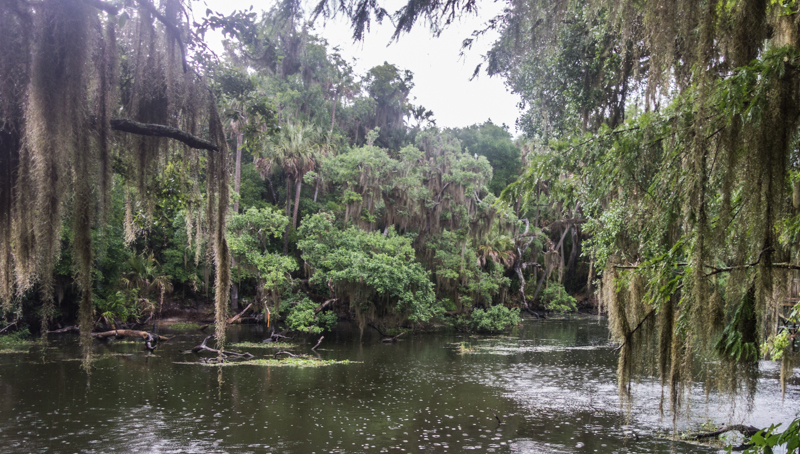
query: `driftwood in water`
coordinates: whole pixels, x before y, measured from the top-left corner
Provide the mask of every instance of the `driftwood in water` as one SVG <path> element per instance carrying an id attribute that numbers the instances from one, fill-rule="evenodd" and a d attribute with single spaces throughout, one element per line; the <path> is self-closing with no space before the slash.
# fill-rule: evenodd
<path id="1" fill-rule="evenodd" d="M 401 332 L 401 333 L 395 336 L 381 339 L 381 342 L 386 343 L 393 343 L 397 341 L 399 337 L 406 333 L 405 332 Z"/>
<path id="2" fill-rule="evenodd" d="M 207 351 L 218 354 L 223 357 L 246 358 L 253 358 L 254 356 L 247 352 L 243 353 L 214 349 L 206 345 L 208 340 L 215 337 L 215 335 L 208 335 L 203 341 L 200 345 L 194 347 L 188 351 L 182 351 L 185 353 L 191 352 L 192 353 L 199 353 L 203 351 Z"/>
<path id="3" fill-rule="evenodd" d="M 91 333 L 91 336 L 96 339 L 105 339 L 113 337 L 119 339 L 129 337 L 135 337 L 143 339 L 146 341 L 151 338 L 155 341 L 167 341 L 169 338 L 144 331 L 125 329 L 119 329 L 96 333 Z"/>
<path id="4" fill-rule="evenodd" d="M 324 336 L 321 336 L 316 344 L 310 349 L 313 351 L 319 346 L 324 338 Z"/>
<path id="5" fill-rule="evenodd" d="M 123 339 L 121 338 L 132 337 L 144 339 L 146 350 L 154 351 L 158 342 L 161 341 L 167 341 L 169 338 L 152 333 L 144 331 L 125 329 L 118 329 L 95 333 L 90 333 L 93 338 L 101 340 L 112 338 Z M 48 334 L 60 334 L 68 332 L 81 332 L 77 326 L 69 326 L 57 330 L 47 331 Z"/>
<path id="6" fill-rule="evenodd" d="M 724 433 L 732 431 L 737 431 L 741 433 L 747 437 L 751 437 L 763 429 L 756 428 L 756 427 L 739 424 L 735 425 L 731 425 L 725 426 L 716 431 L 700 433 L 687 437 L 691 439 L 698 440 L 708 438 L 716 437 Z"/>
<path id="7" fill-rule="evenodd" d="M 235 323 L 240 322 L 245 318 L 241 318 L 247 311 L 251 309 L 253 303 L 249 303 L 247 307 L 238 314 L 226 320 L 226 325 Z M 211 326 L 212 326 L 216 323 L 210 323 L 201 326 L 197 329 L 200 331 L 204 331 Z"/>
<path id="8" fill-rule="evenodd" d="M 300 357 L 300 355 L 296 355 L 290 352 L 283 350 L 282 351 L 276 352 L 274 355 L 275 358 L 277 358 L 277 356 L 282 354 L 287 355 L 291 357 L 296 358 Z"/>
<path id="9" fill-rule="evenodd" d="M 287 330 L 282 331 L 279 333 L 275 333 L 274 327 L 270 336 L 262 341 L 262 343 L 266 343 L 277 342 L 281 341 L 283 339 L 293 339 L 293 337 L 289 337 L 284 335 L 287 331 Z"/>
<path id="10" fill-rule="evenodd" d="M 79 332 L 79 330 L 78 326 L 68 326 L 63 328 L 55 330 L 48 331 L 45 333 L 50 334 L 61 334 L 69 332 Z"/>
<path id="11" fill-rule="evenodd" d="M 150 351 L 154 351 L 158 342 L 169 340 L 169 338 L 152 333 L 144 331 L 121 329 L 119 330 L 114 330 L 98 333 L 91 333 L 91 336 L 97 339 L 107 339 L 112 337 L 120 339 L 127 337 L 135 337 L 142 338 L 145 342 L 145 348 Z"/>
<path id="12" fill-rule="evenodd" d="M 392 337 L 387 334 L 383 333 L 381 330 L 371 323 L 367 324 L 369 326 L 376 330 L 381 336 L 382 337 L 381 342 L 386 343 L 392 343 L 396 342 L 398 338 L 404 334 L 405 334 L 405 332 L 401 332 L 401 333 L 397 335 Z"/>

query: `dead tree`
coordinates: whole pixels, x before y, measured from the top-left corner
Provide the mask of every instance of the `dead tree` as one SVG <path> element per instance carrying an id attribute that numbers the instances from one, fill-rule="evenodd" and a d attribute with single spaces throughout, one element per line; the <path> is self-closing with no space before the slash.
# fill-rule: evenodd
<path id="1" fill-rule="evenodd" d="M 213 335 L 210 335 L 205 338 L 201 344 L 192 348 L 192 349 L 187 351 L 183 351 L 183 353 L 193 353 L 198 354 L 203 351 L 208 351 L 216 354 L 224 358 L 253 358 L 254 356 L 247 352 L 242 353 L 222 350 L 214 349 L 207 346 L 208 340 L 217 336 Z"/>

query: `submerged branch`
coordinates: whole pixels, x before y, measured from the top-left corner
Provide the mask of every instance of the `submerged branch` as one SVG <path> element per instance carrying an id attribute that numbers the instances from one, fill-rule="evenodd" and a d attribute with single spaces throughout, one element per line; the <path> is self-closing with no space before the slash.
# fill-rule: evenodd
<path id="1" fill-rule="evenodd" d="M 247 352 L 241 353 L 229 351 L 214 349 L 206 345 L 208 340 L 217 336 L 213 334 L 206 337 L 200 345 L 194 347 L 190 350 L 186 351 L 183 351 L 183 353 L 198 353 L 202 351 L 207 351 L 215 353 L 224 358 L 230 357 L 241 358 L 241 357 L 248 358 L 253 358 L 254 356 Z"/>
<path id="2" fill-rule="evenodd" d="M 315 350 L 321 343 L 324 338 L 324 336 L 321 336 L 315 346 L 311 348 L 312 351 L 316 351 Z"/>
<path id="3" fill-rule="evenodd" d="M 710 432 L 706 432 L 692 435 L 688 438 L 692 439 L 697 440 L 708 438 L 716 437 L 724 433 L 732 431 L 737 431 L 741 433 L 747 437 L 751 437 L 763 429 L 756 428 L 756 427 L 739 424 L 735 425 L 725 426 L 716 431 Z"/>

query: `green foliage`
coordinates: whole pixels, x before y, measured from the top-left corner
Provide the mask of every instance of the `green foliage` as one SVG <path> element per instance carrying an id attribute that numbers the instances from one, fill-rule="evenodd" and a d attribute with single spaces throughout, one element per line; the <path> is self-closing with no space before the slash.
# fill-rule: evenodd
<path id="1" fill-rule="evenodd" d="M 564 288 L 563 285 L 557 282 L 551 282 L 542 292 L 540 296 L 541 301 L 546 310 L 562 314 L 568 312 L 573 312 L 577 310 L 575 298 L 569 295 Z"/>
<path id="2" fill-rule="evenodd" d="M 259 284 L 259 288 L 265 291 L 280 294 L 290 280 L 290 273 L 297 269 L 297 263 L 294 258 L 281 255 L 271 251 L 277 248 L 272 239 L 281 236 L 289 220 L 286 216 L 282 214 L 276 209 L 269 207 L 259 209 L 250 207 L 244 213 L 231 215 L 228 222 L 228 241 L 232 256 L 236 259 L 236 265 L 233 269 L 233 276 L 238 280 L 250 278 L 255 278 Z"/>
<path id="3" fill-rule="evenodd" d="M 199 330 L 200 326 L 198 323 L 190 322 L 180 322 L 176 323 L 168 324 L 169 329 L 177 331 L 194 331 Z"/>
<path id="4" fill-rule="evenodd" d="M 477 254 L 470 241 L 465 236 L 463 231 L 457 232 L 444 230 L 438 235 L 434 235 L 425 245 L 427 250 L 431 252 L 433 256 L 429 263 L 431 270 L 434 274 L 437 285 L 437 292 L 439 296 L 447 296 L 454 301 L 457 310 L 478 305 L 491 305 L 493 296 L 497 295 L 502 287 L 510 286 L 510 280 L 504 276 L 501 270 L 484 271 L 479 265 Z"/>
<path id="5" fill-rule="evenodd" d="M 792 453 L 796 453 L 800 448 L 800 418 L 795 418 L 783 432 L 777 433 L 777 430 L 782 424 L 772 425 L 767 429 L 761 431 L 751 437 L 750 442 L 753 446 L 749 447 L 743 452 L 746 454 L 772 454 L 775 448 L 780 448 L 781 452 Z M 728 447 L 726 451 L 729 453 L 733 452 L 732 447 Z"/>
<path id="6" fill-rule="evenodd" d="M 0 334 L 0 350 L 5 349 L 11 349 L 29 344 L 31 343 L 30 337 L 30 333 L 27 326 L 9 333 Z"/>
<path id="7" fill-rule="evenodd" d="M 520 152 L 511 139 L 511 134 L 505 129 L 488 121 L 480 125 L 474 125 L 464 128 L 456 128 L 448 131 L 461 141 L 462 147 L 467 155 L 473 154 L 486 157 L 493 168 L 493 176 L 487 187 L 497 197 L 507 185 L 515 181 L 521 170 Z"/>
<path id="8" fill-rule="evenodd" d="M 361 313 L 377 309 L 381 314 L 396 313 L 407 317 L 414 322 L 426 322 L 442 314 L 444 309 L 436 302 L 429 274 L 415 259 L 415 254 L 410 238 L 398 235 L 390 228 L 386 236 L 376 232 L 366 232 L 352 227 L 342 230 L 335 228 L 333 215 L 326 213 L 319 213 L 306 218 L 299 230 L 298 249 L 302 251 L 302 259 L 314 270 L 310 281 L 312 285 L 326 286 L 330 283 L 339 295 L 347 298 L 352 308 Z"/>
<path id="9" fill-rule="evenodd" d="M 797 303 L 792 309 L 789 315 L 779 329 L 777 333 L 770 335 L 766 342 L 761 347 L 761 352 L 763 356 L 769 357 L 774 361 L 778 361 L 784 358 L 784 355 L 793 349 L 795 342 L 797 328 L 800 324 L 800 303 Z"/>
<path id="10" fill-rule="evenodd" d="M 291 330 L 304 332 L 312 334 L 317 334 L 322 332 L 331 330 L 337 322 L 338 318 L 335 313 L 328 311 L 315 314 L 315 310 L 318 305 L 306 297 L 298 296 L 298 300 L 289 306 L 286 321 Z"/>
<path id="11" fill-rule="evenodd" d="M 460 322 L 467 326 L 470 331 L 485 333 L 496 333 L 501 332 L 521 323 L 520 313 L 520 309 L 510 309 L 501 305 L 496 305 L 487 310 L 481 309 L 474 309 L 467 318 L 462 317 Z"/>
<path id="12" fill-rule="evenodd" d="M 118 291 L 112 294 L 107 295 L 106 298 L 95 298 L 95 306 L 98 313 L 110 323 L 112 323 L 118 320 L 126 322 L 132 319 L 137 319 L 141 316 L 143 309 L 147 309 L 147 307 L 142 307 L 139 302 L 139 290 L 135 288 L 124 291 Z"/>

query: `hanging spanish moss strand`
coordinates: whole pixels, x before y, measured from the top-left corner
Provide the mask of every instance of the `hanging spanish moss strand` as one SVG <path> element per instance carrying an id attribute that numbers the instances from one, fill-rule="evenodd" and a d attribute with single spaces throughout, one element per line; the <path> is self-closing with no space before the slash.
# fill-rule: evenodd
<path id="1" fill-rule="evenodd" d="M 87 6 L 82 2 L 74 0 L 47 0 L 36 20 L 44 22 L 37 27 L 40 32 L 36 39 L 26 113 L 26 149 L 31 166 L 30 170 L 36 215 L 33 225 L 38 263 L 36 269 L 45 308 L 42 319 L 45 329 L 51 312 L 53 297 L 53 267 L 60 251 L 62 212 L 62 198 L 68 186 L 69 174 L 69 159 L 75 156 L 81 144 L 79 136 L 85 133 L 87 106 L 85 68 L 87 57 L 87 43 L 89 39 Z"/>
<path id="2" fill-rule="evenodd" d="M 119 77 L 118 70 L 118 58 L 115 20 L 106 20 L 104 33 L 100 39 L 96 65 L 97 80 L 95 86 L 95 125 L 97 133 L 98 155 L 97 159 L 98 167 L 99 213 L 98 219 L 103 223 L 107 222 L 107 215 L 111 202 L 111 187 L 113 179 L 111 163 L 110 138 L 110 126 L 109 121 L 114 108 L 118 104 L 117 81 Z"/>
<path id="3" fill-rule="evenodd" d="M 14 304 L 15 284 L 15 261 L 12 249 L 14 242 L 14 230 L 17 196 L 17 180 L 19 176 L 20 155 L 24 133 L 24 106 L 21 101 L 23 92 L 29 83 L 28 77 L 29 71 L 32 22 L 33 17 L 16 15 L 6 8 L 0 8 L 0 48 L 11 51 L 2 53 L 2 65 L 0 65 L 0 118 L 4 119 L 0 127 L 0 307 L 2 314 L 12 314 L 22 307 Z"/>
<path id="4" fill-rule="evenodd" d="M 222 125 L 218 114 L 213 96 L 209 100 L 209 137 L 211 142 L 219 146 L 219 152 L 209 152 L 208 163 L 208 187 L 209 201 L 214 200 L 212 194 L 216 195 L 216 207 L 209 206 L 209 211 L 214 219 L 213 228 L 213 244 L 215 271 L 215 328 L 217 347 L 221 352 L 224 348 L 231 275 L 230 265 L 231 259 L 226 237 L 226 220 L 229 201 L 229 155 Z"/>

